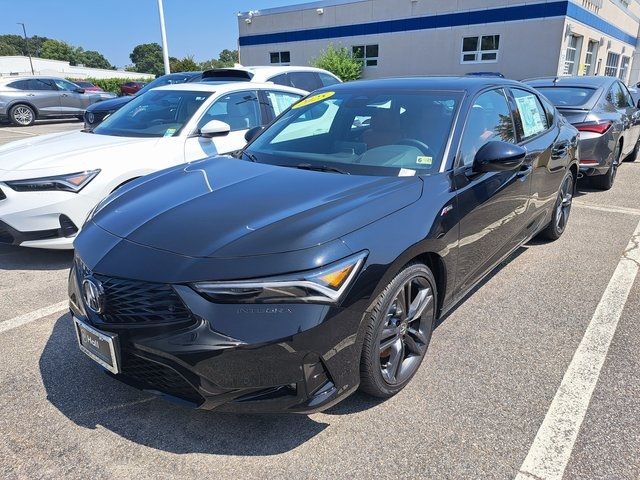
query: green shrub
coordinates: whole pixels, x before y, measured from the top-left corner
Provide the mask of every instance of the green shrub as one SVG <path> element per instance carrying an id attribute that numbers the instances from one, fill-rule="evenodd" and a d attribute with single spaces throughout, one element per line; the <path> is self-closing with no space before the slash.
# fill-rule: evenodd
<path id="1" fill-rule="evenodd" d="M 326 70 L 337 76 L 345 82 L 361 78 L 363 66 L 362 60 L 354 58 L 351 52 L 345 47 L 336 47 L 332 44 L 329 44 L 325 51 L 324 49 L 319 56 L 310 62 L 312 66 Z"/>
<path id="2" fill-rule="evenodd" d="M 80 80 L 90 82 L 97 86 L 101 88 L 106 92 L 111 92 L 118 95 L 120 94 L 120 86 L 125 83 L 132 81 L 149 82 L 152 80 L 141 78 L 135 78 L 90 78 L 82 79 Z M 75 81 L 72 77 L 67 79 L 71 81 Z"/>

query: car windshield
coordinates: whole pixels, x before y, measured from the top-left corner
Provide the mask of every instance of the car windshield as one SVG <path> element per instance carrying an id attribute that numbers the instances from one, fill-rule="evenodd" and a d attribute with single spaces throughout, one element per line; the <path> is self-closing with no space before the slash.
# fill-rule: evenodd
<path id="1" fill-rule="evenodd" d="M 105 119 L 93 132 L 97 134 L 130 137 L 169 137 L 178 135 L 184 126 L 213 92 L 206 92 L 170 90 L 153 90 L 136 97 L 130 102 Z"/>
<path id="2" fill-rule="evenodd" d="M 364 89 L 356 91 L 324 91 L 303 99 L 284 113 L 261 135 L 246 150 L 251 158 L 260 162 L 303 168 L 367 175 L 407 176 L 433 173 L 438 171 L 450 134 L 452 124 L 462 97 L 462 92 Z"/>
<path id="3" fill-rule="evenodd" d="M 597 89 L 585 87 L 534 87 L 549 99 L 552 103 L 558 107 L 580 107 L 586 104 L 592 97 Z"/>
<path id="4" fill-rule="evenodd" d="M 190 77 L 189 75 L 179 74 L 169 74 L 157 78 L 151 82 L 145 85 L 137 92 L 137 96 L 138 96 L 154 88 L 172 84 L 178 84 L 185 83 Z"/>

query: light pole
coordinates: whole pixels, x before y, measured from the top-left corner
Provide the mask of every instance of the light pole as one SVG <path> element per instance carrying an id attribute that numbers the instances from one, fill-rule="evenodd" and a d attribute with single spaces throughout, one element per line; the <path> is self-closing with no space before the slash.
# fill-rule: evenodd
<path id="1" fill-rule="evenodd" d="M 170 74 L 170 69 L 168 49 L 164 16 L 163 5 L 162 0 L 157 0 L 160 23 L 162 43 L 163 56 L 164 68 L 165 74 Z"/>
<path id="2" fill-rule="evenodd" d="M 29 57 L 30 64 L 32 75 L 35 75 L 32 59 L 28 43 L 25 24 L 20 22 L 16 23 L 22 26 L 25 41 L 25 45 L 27 53 Z"/>

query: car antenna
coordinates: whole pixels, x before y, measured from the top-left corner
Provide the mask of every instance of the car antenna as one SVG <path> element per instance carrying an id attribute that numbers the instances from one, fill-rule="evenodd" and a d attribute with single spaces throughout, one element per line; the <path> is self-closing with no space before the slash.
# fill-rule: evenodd
<path id="1" fill-rule="evenodd" d="M 554 87 L 559 80 L 559 77 L 557 76 L 556 76 L 553 81 Z"/>

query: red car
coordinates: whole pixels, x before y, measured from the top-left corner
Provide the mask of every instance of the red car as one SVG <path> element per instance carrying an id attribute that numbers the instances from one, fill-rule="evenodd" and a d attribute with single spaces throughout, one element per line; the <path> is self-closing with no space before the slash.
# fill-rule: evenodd
<path id="1" fill-rule="evenodd" d="M 100 87 L 90 82 L 84 81 L 75 81 L 72 83 L 74 83 L 85 90 L 85 92 L 103 92 L 104 90 Z"/>
<path id="2" fill-rule="evenodd" d="M 120 90 L 122 95 L 134 95 L 142 88 L 147 84 L 144 82 L 127 82 L 120 86 Z"/>

